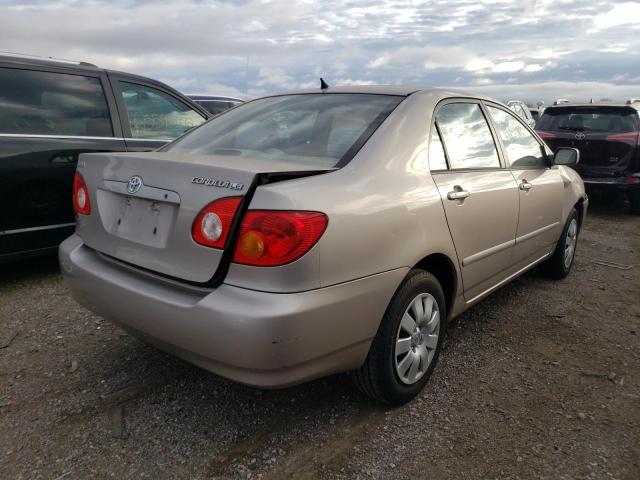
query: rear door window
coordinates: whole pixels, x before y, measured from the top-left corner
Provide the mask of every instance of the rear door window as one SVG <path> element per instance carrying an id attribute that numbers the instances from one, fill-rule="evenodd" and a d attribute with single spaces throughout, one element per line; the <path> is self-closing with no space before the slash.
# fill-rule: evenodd
<path id="1" fill-rule="evenodd" d="M 42 135 L 83 136 L 112 137 L 113 133 L 110 115 L 102 85 L 99 78 L 80 75 L 66 74 L 42 71 L 7 68 L 0 68 L 0 133 Z"/>
<path id="2" fill-rule="evenodd" d="M 151 139 L 163 139 L 172 140 L 204 122 L 205 118 L 186 104 L 171 95 L 154 88 L 143 85 L 120 81 L 119 84 L 124 105 L 126 109 L 132 138 Z"/>
<path id="3" fill-rule="evenodd" d="M 522 123 L 509 113 L 496 107 L 488 106 L 489 112 L 493 120 L 506 152 L 511 167 L 521 168 L 524 167 L 543 168 L 547 166 L 546 159 L 542 152 L 542 148 L 536 139 L 522 124 Z"/>
<path id="4" fill-rule="evenodd" d="M 449 103 L 440 108 L 436 116 L 436 121 L 447 151 L 451 169 L 471 169 L 500 168 L 500 163 L 495 143 L 486 120 L 479 105 L 474 103 Z"/>
<path id="5" fill-rule="evenodd" d="M 434 171 L 441 170 L 447 170 L 447 166 L 446 157 L 443 145 L 439 134 L 437 130 L 434 125 L 431 131 L 431 137 L 429 147 L 429 166 L 430 170 Z"/>

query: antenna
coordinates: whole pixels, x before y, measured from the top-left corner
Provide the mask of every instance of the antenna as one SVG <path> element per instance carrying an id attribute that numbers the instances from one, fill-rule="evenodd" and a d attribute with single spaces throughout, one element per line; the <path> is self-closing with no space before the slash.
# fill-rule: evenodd
<path id="1" fill-rule="evenodd" d="M 321 76 L 320 81 L 320 87 L 323 91 L 328 89 L 329 87 L 329 85 L 325 82 L 323 78 Z"/>

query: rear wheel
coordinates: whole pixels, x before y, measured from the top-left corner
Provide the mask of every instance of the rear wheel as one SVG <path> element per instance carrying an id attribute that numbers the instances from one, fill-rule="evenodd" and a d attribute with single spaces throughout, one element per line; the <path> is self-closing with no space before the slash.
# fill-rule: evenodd
<path id="1" fill-rule="evenodd" d="M 638 215 L 640 215 L 640 191 L 633 191 L 629 193 L 630 209 L 631 214 Z"/>
<path id="2" fill-rule="evenodd" d="M 561 279 L 566 277 L 571 269 L 575 255 L 579 231 L 578 215 L 575 207 L 570 213 L 568 217 L 562 233 L 559 239 L 552 257 L 545 263 L 545 270 L 550 276 L 557 279 Z"/>
<path id="3" fill-rule="evenodd" d="M 437 279 L 429 273 L 421 270 L 411 270 L 391 300 L 371 347 L 365 363 L 354 375 L 355 383 L 362 392 L 379 401 L 393 405 L 402 405 L 416 396 L 427 382 L 437 362 L 446 326 L 446 308 L 442 289 Z"/>

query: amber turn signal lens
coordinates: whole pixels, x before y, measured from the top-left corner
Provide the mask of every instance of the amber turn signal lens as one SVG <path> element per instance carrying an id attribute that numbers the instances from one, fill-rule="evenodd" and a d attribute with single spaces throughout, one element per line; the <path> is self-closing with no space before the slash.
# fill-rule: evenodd
<path id="1" fill-rule="evenodd" d="M 246 257 L 252 259 L 258 259 L 263 255 L 265 251 L 265 247 L 264 242 L 260 234 L 254 231 L 250 231 L 242 235 L 239 242 L 239 248 L 242 254 Z"/>

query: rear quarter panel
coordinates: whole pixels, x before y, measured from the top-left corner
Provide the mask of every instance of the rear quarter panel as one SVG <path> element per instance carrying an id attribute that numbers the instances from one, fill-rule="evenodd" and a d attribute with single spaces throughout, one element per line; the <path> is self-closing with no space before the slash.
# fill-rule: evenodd
<path id="1" fill-rule="evenodd" d="M 561 227 L 559 230 L 558 239 L 560 235 L 568 217 L 571 211 L 578 202 L 587 199 L 585 191 L 584 183 L 580 176 L 576 171 L 569 167 L 563 166 L 557 166 L 560 176 L 564 184 L 564 195 L 562 208 Z M 583 212 L 583 216 L 586 215 L 586 208 Z M 583 223 L 584 218 L 579 220 Z"/>
<path id="2" fill-rule="evenodd" d="M 326 174 L 263 186 L 257 189 L 249 209 L 292 209 L 321 211 L 328 215 L 329 223 L 326 232 L 311 252 L 296 262 L 283 267 L 260 269 L 232 265 L 226 281 L 238 285 L 249 285 L 260 290 L 289 289 L 299 290 L 328 286 L 395 269 L 411 267 L 431 253 L 446 254 L 457 266 L 457 261 L 439 194 L 429 172 L 427 154 L 431 114 L 433 107 L 440 97 L 432 93 L 417 93 L 405 99 L 374 134 L 351 162 L 342 169 Z M 311 272 L 317 264 L 317 284 L 306 275 Z"/>

